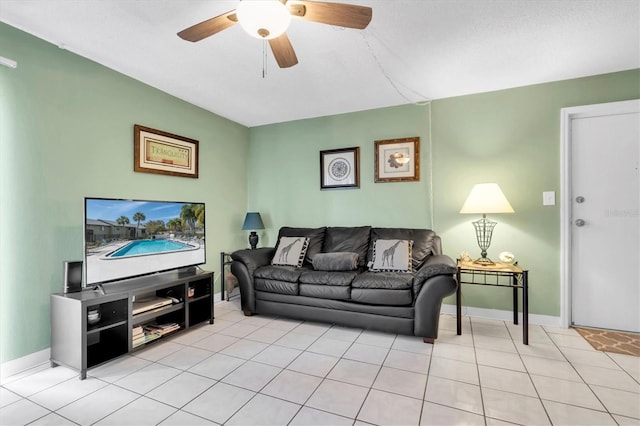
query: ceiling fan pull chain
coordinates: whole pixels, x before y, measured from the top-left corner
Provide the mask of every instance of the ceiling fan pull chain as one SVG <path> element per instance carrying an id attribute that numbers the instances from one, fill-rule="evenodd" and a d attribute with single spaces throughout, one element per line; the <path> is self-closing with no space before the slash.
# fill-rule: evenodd
<path id="1" fill-rule="evenodd" d="M 267 40 L 263 38 L 263 43 L 262 62 L 262 76 L 263 80 L 266 76 L 267 70 L 267 47 L 266 49 L 267 44 Z"/>

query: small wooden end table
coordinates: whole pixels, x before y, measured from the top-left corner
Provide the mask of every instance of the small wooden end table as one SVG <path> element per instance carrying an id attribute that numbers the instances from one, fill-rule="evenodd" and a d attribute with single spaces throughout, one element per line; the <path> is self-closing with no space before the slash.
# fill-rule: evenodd
<path id="1" fill-rule="evenodd" d="M 509 287 L 513 289 L 513 320 L 514 324 L 518 325 L 518 289 L 522 289 L 523 333 L 523 344 L 528 345 L 528 270 L 523 269 L 517 265 L 501 262 L 496 262 L 492 265 L 486 265 L 475 263 L 470 260 L 468 261 L 458 260 L 456 277 L 458 284 L 456 295 L 457 334 L 462 335 L 462 315 L 461 290 L 462 284 L 485 285 L 503 287 Z"/>

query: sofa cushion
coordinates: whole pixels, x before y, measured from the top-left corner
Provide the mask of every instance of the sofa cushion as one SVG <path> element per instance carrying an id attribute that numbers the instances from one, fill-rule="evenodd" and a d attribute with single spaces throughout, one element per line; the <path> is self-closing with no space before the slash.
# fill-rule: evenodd
<path id="1" fill-rule="evenodd" d="M 373 258 L 369 265 L 369 271 L 376 272 L 412 272 L 412 258 L 411 256 L 413 241 L 409 240 L 394 240 L 379 239 L 373 242 Z"/>
<path id="2" fill-rule="evenodd" d="M 358 261 L 359 257 L 357 253 L 351 252 L 335 252 L 331 253 L 318 253 L 313 260 L 313 269 L 320 271 L 349 271 L 356 270 L 358 266 Z"/>
<path id="3" fill-rule="evenodd" d="M 412 270 L 417 271 L 428 258 L 435 253 L 434 240 L 436 236 L 435 232 L 431 230 L 425 229 L 395 228 L 371 228 L 371 241 L 375 241 L 379 239 L 392 239 L 413 240 L 412 255 Z M 367 263 L 373 261 L 373 243 L 368 249 L 367 259 Z"/>
<path id="4" fill-rule="evenodd" d="M 296 237 L 300 236 L 309 238 L 309 245 L 306 254 L 305 262 L 311 263 L 315 255 L 321 252 L 325 236 L 325 227 L 315 228 L 305 228 L 285 227 L 281 227 L 278 236 L 278 241 L 282 236 L 291 237 Z"/>
<path id="5" fill-rule="evenodd" d="M 278 281 L 279 280 L 272 280 L 260 278 L 254 278 L 254 286 L 257 291 L 262 291 L 272 293 L 294 295 L 299 295 L 299 287 L 298 283 Z"/>
<path id="6" fill-rule="evenodd" d="M 361 227 L 327 227 L 326 229 L 322 252 L 326 253 L 337 252 L 355 252 L 359 255 L 358 265 L 361 266 L 365 265 L 370 238 L 371 226 L 363 226 Z"/>
<path id="7" fill-rule="evenodd" d="M 349 300 L 351 297 L 351 286 L 335 286 L 312 284 L 300 284 L 299 286 L 299 292 L 300 296 L 304 296 L 318 298 L 336 300 Z"/>
<path id="8" fill-rule="evenodd" d="M 278 242 L 274 256 L 272 260 L 272 265 L 281 265 L 301 267 L 303 264 L 309 243 L 309 237 L 281 237 Z"/>
<path id="9" fill-rule="evenodd" d="M 305 271 L 300 275 L 299 280 L 300 283 L 309 284 L 313 284 L 333 286 L 350 286 L 352 282 L 357 275 L 357 271 L 328 272 L 326 271 Z"/>
<path id="10" fill-rule="evenodd" d="M 305 269 L 289 266 L 264 266 L 257 269 L 254 274 L 254 286 L 256 290 L 274 293 L 282 294 L 299 295 L 298 279 Z"/>
<path id="11" fill-rule="evenodd" d="M 412 282 L 413 284 L 413 274 L 393 272 L 382 272 L 378 273 L 370 272 L 364 272 L 356 277 L 352 282 L 351 301 L 376 305 L 399 306 L 411 305 L 413 301 Z"/>
<path id="12" fill-rule="evenodd" d="M 267 266 L 263 266 L 256 269 L 254 274 L 254 278 L 260 278 L 264 279 L 281 281 L 297 283 L 299 278 L 304 271 L 307 271 L 303 268 L 300 268 L 288 266 L 273 266 L 269 265 Z"/>
<path id="13" fill-rule="evenodd" d="M 373 273 L 375 272 L 364 272 L 355 277 L 351 284 L 353 288 L 374 289 L 381 289 L 398 290 L 409 289 L 412 287 L 414 275 L 409 273 L 387 272 Z"/>
<path id="14" fill-rule="evenodd" d="M 401 290 L 395 289 L 393 290 L 387 289 L 352 288 L 351 293 L 351 301 L 373 305 L 396 306 L 410 306 L 413 302 L 412 290 L 408 289 Z"/>

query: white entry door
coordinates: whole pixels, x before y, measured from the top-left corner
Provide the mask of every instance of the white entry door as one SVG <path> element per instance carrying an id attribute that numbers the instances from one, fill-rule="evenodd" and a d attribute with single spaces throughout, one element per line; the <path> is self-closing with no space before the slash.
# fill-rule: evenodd
<path id="1" fill-rule="evenodd" d="M 571 319 L 572 325 L 640 332 L 640 215 L 639 211 L 640 191 L 640 100 L 590 106 L 586 112 L 571 114 L 569 123 L 570 153 L 570 189 L 571 193 L 570 230 L 571 244 L 570 267 Z"/>

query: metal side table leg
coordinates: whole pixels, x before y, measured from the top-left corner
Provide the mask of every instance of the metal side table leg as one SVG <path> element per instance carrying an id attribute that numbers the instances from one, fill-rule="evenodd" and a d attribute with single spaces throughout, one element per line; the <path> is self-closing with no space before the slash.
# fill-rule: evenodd
<path id="1" fill-rule="evenodd" d="M 528 345 L 528 271 L 524 271 L 522 274 L 523 304 L 523 344 Z"/>
<path id="2" fill-rule="evenodd" d="M 457 335 L 462 335 L 462 329 L 461 306 L 461 275 L 460 268 L 458 268 L 456 274 L 456 278 L 458 285 L 456 292 L 456 307 L 457 329 Z"/>

